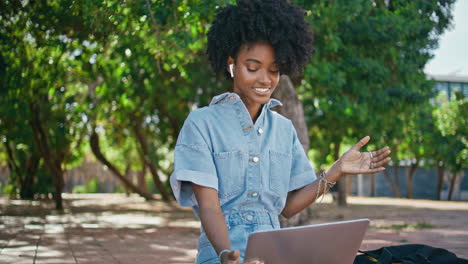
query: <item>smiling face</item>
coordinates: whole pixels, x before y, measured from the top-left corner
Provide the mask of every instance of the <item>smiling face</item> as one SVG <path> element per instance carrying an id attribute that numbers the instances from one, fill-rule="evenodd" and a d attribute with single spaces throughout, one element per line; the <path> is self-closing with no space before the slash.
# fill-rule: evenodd
<path id="1" fill-rule="evenodd" d="M 235 61 L 232 57 L 229 57 L 228 64 L 234 64 L 233 73 L 234 73 L 233 84 L 233 91 L 239 95 L 244 103 L 247 107 L 253 119 L 258 112 L 262 104 L 267 103 L 271 96 L 279 81 L 279 67 L 276 62 L 275 53 L 273 47 L 267 43 L 254 43 L 242 45 Z"/>

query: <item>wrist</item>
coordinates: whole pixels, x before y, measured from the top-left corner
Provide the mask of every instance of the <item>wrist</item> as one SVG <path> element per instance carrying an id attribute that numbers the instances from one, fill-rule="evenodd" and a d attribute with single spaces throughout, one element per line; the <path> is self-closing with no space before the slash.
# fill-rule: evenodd
<path id="1" fill-rule="evenodd" d="M 337 182 L 344 174 L 343 175 L 341 160 L 337 160 L 326 172 L 327 178 L 327 180 L 333 182 Z"/>
<path id="2" fill-rule="evenodd" d="M 219 259 L 221 263 L 223 263 L 222 260 L 223 253 L 224 254 L 228 253 L 232 250 L 227 249 L 223 249 L 225 250 L 220 251 L 218 255 L 218 259 Z"/>

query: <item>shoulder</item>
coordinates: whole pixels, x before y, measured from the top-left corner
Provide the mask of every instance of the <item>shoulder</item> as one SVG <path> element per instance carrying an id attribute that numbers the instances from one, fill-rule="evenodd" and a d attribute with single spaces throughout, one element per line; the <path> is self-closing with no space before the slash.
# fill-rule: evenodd
<path id="1" fill-rule="evenodd" d="M 224 117 L 229 118 L 232 114 L 233 108 L 232 106 L 236 100 L 236 99 L 240 100 L 240 97 L 234 93 L 227 92 L 213 97 L 209 105 L 202 107 L 192 111 L 189 115 L 187 119 L 197 121 L 207 121 L 209 120 L 214 121 L 218 121 Z"/>
<path id="2" fill-rule="evenodd" d="M 208 117 L 210 110 L 208 106 L 205 107 L 199 108 L 190 112 L 186 120 L 186 122 L 192 122 L 196 123 L 202 121 Z"/>
<path id="3" fill-rule="evenodd" d="M 186 119 L 185 123 L 192 123 L 201 126 L 204 124 L 207 124 L 215 122 L 219 119 L 218 116 L 221 115 L 221 111 L 218 111 L 217 107 L 210 105 L 212 106 L 207 106 L 194 110 L 190 113 Z"/>
<path id="4" fill-rule="evenodd" d="M 187 145 L 206 145 L 209 140 L 207 130 L 207 126 L 208 122 L 206 117 L 207 107 L 203 107 L 195 110 L 189 113 L 189 114 L 185 120 L 182 128 L 179 134 L 177 144 L 180 145 L 182 144 Z"/>

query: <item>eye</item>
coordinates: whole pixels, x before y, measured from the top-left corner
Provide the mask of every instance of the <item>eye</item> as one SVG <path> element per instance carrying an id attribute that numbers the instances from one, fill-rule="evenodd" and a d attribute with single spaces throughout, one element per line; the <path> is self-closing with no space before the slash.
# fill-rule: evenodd
<path id="1" fill-rule="evenodd" d="M 256 69 L 247 68 L 248 71 L 251 72 L 255 72 L 258 70 Z"/>
<path id="2" fill-rule="evenodd" d="M 270 72 L 274 73 L 278 73 L 279 71 L 279 67 L 276 65 L 275 65 L 270 68 Z"/>

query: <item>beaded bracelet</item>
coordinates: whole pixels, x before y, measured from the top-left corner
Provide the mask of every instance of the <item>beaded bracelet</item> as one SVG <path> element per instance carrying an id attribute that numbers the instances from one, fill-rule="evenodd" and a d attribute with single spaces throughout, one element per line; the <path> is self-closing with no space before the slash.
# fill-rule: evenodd
<path id="1" fill-rule="evenodd" d="M 329 188 L 331 188 L 336 185 L 336 182 L 332 182 L 328 181 L 325 177 L 326 177 L 326 175 L 325 171 L 322 171 L 321 175 L 320 173 L 320 181 L 324 181 Z"/>
<path id="2" fill-rule="evenodd" d="M 320 195 L 321 187 L 323 181 L 323 187 L 324 189 L 320 203 L 323 201 L 323 198 L 327 191 L 331 188 L 336 185 L 336 182 L 331 182 L 326 179 L 326 174 L 323 170 L 319 177 L 318 189 L 317 192 L 315 200 L 317 200 Z M 326 188 L 328 185 L 328 189 Z"/>

